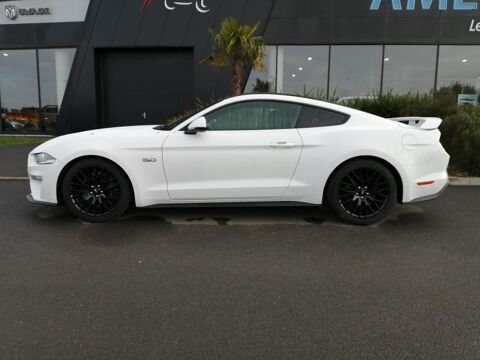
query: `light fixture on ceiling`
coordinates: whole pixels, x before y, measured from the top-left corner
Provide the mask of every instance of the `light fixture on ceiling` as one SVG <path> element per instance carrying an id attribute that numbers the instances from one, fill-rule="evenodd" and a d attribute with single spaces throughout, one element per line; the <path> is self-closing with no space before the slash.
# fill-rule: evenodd
<path id="1" fill-rule="evenodd" d="M 468 62 L 468 59 L 462 59 L 463 64 L 464 63 Z"/>
<path id="2" fill-rule="evenodd" d="M 296 74 L 292 74 L 292 78 L 295 78 L 296 76 Z"/>
<path id="3" fill-rule="evenodd" d="M 307 59 L 308 61 L 312 61 L 313 59 L 313 57 L 308 57 Z"/>
<path id="4" fill-rule="evenodd" d="M 390 58 L 385 58 L 384 61 L 386 62 L 390 61 Z"/>
<path id="5" fill-rule="evenodd" d="M 10 55 L 7 53 L 3 53 L 3 56 L 7 57 Z"/>
<path id="6" fill-rule="evenodd" d="M 299 71 L 303 71 L 303 67 L 299 67 L 298 69 Z"/>

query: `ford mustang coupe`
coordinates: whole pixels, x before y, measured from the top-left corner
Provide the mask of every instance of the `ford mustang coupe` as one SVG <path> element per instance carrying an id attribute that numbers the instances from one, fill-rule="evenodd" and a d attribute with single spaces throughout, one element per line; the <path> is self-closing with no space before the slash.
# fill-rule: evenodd
<path id="1" fill-rule="evenodd" d="M 440 144 L 439 119 L 418 117 L 387 119 L 343 106 L 300 97 L 267 94 L 238 96 L 220 102 L 194 115 L 169 125 L 114 128 L 94 130 L 55 138 L 39 146 L 29 154 L 28 164 L 31 192 L 26 198 L 35 203 L 65 205 L 72 214 L 85 221 L 100 222 L 112 220 L 124 214 L 130 206 L 145 207 L 175 205 L 276 204 L 281 205 L 306 204 L 315 205 L 326 204 L 344 221 L 354 224 L 371 224 L 383 218 L 395 203 L 412 203 L 436 198 L 447 185 L 449 156 Z"/>

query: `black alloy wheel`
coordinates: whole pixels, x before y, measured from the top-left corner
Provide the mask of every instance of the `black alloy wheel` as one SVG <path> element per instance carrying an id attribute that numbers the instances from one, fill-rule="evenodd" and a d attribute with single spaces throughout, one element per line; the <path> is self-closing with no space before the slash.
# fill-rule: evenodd
<path id="1" fill-rule="evenodd" d="M 68 170 L 63 183 L 63 198 L 68 209 L 75 216 L 83 220 L 91 222 L 99 222 L 108 221 L 124 214 L 131 202 L 132 197 L 132 193 L 128 179 L 122 171 L 113 164 L 107 161 L 100 159 L 93 158 L 83 160 L 75 164 Z"/>
<path id="2" fill-rule="evenodd" d="M 347 164 L 337 171 L 334 175 L 329 185 L 327 197 L 329 205 L 341 219 L 353 224 L 362 225 L 366 225 L 374 223 L 382 219 L 396 202 L 397 190 L 396 182 L 389 169 L 380 163 L 372 160 L 357 160 Z"/>

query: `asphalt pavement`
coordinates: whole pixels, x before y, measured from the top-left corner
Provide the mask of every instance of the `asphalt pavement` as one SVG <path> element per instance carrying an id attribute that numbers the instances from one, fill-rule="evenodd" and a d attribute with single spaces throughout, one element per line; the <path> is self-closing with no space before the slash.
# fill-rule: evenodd
<path id="1" fill-rule="evenodd" d="M 27 161 L 28 155 L 37 145 L 30 145 L 18 145 L 0 146 L 0 177 L 4 176 L 7 177 L 27 177 Z"/>
<path id="2" fill-rule="evenodd" d="M 62 208 L 29 205 L 24 198 L 29 186 L 23 182 L 0 182 L 0 359 L 212 359 L 301 359 L 324 358 L 347 359 L 480 359 L 480 188 L 449 188 L 439 201 L 396 208 L 389 219 L 375 226 L 357 227 L 341 224 L 319 208 L 164 209 L 134 210 L 118 221 L 106 224 L 87 224 L 73 218 Z"/>

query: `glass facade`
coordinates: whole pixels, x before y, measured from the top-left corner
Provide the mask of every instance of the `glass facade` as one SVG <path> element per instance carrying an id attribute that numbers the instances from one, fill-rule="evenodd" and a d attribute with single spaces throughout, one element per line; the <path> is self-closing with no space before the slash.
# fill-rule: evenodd
<path id="1" fill-rule="evenodd" d="M 252 70 L 245 89 L 245 93 L 259 93 L 272 92 L 272 93 L 276 91 L 276 79 L 277 73 L 276 69 L 277 57 L 277 46 L 267 46 L 267 55 L 264 59 L 264 63 L 267 69 L 267 70 L 263 72 L 256 70 Z"/>
<path id="2" fill-rule="evenodd" d="M 317 96 L 326 95 L 328 86 L 328 73 L 329 51 L 328 46 L 278 46 L 278 79 L 277 92 L 282 93 L 286 93 L 304 96 L 313 95 Z"/>
<path id="3" fill-rule="evenodd" d="M 347 98 L 375 96 L 381 93 L 390 92 L 394 94 L 420 93 L 425 94 L 431 93 L 434 89 L 459 83 L 463 86 L 468 86 L 480 91 L 480 46 L 394 45 L 342 45 L 320 46 L 279 46 L 269 46 L 269 56 L 265 59 L 266 73 L 252 72 L 246 88 L 246 92 L 259 92 L 283 93 L 336 101 Z M 256 79 L 261 79 L 270 79 L 269 86 L 264 86 L 260 92 L 250 85 L 255 83 Z"/>
<path id="4" fill-rule="evenodd" d="M 339 99 L 357 96 L 367 96 L 371 94 L 379 94 L 381 85 L 382 46 L 331 46 L 330 97 Z"/>
<path id="5" fill-rule="evenodd" d="M 437 89 L 458 83 L 473 87 L 478 91 L 480 90 L 480 46 L 440 46 L 439 57 L 438 72 Z"/>
<path id="6" fill-rule="evenodd" d="M 68 80 L 75 53 L 75 49 L 43 49 L 38 51 L 39 73 L 40 84 L 41 104 L 40 113 L 43 129 L 45 131 L 52 131 L 55 125 L 57 116 L 60 109 Z"/>
<path id="7" fill-rule="evenodd" d="M 36 54 L 35 50 L 26 50 L 4 51 L 0 51 L 0 92 L 1 114 L 1 129 L 14 132 L 23 131 L 38 131 L 40 127 L 39 118 L 39 98 Z"/>
<path id="8" fill-rule="evenodd" d="M 384 70 L 383 81 L 383 91 L 390 92 L 396 94 L 406 94 L 410 92 L 429 93 L 434 89 L 436 68 L 437 46 L 396 46 L 385 46 Z"/>
<path id="9" fill-rule="evenodd" d="M 40 132 L 50 132 L 54 130 L 56 120 L 61 104 L 75 54 L 75 49 L 44 49 L 38 50 L 34 49 L 22 50 L 0 50 L 0 92 L 1 118 L 0 131 L 17 133 Z"/>

